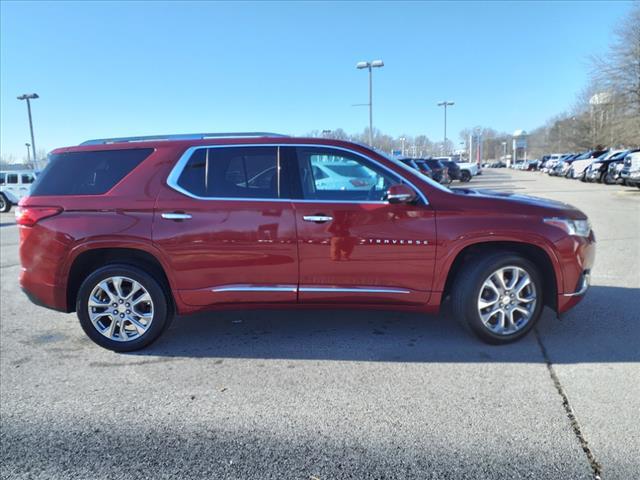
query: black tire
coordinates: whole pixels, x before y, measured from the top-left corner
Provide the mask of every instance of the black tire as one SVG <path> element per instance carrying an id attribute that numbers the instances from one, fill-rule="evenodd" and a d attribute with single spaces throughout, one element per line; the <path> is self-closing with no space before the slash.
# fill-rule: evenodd
<path id="1" fill-rule="evenodd" d="M 10 201 L 5 197 L 5 195 L 0 193 L 0 212 L 5 213 L 10 211 L 12 205 Z"/>
<path id="2" fill-rule="evenodd" d="M 606 170 L 599 175 L 599 176 L 596 181 L 599 183 L 605 183 L 605 178 L 607 175 L 608 174 Z"/>
<path id="3" fill-rule="evenodd" d="M 541 277 L 538 270 L 534 264 L 525 258 L 517 254 L 509 252 L 496 252 L 470 262 L 457 275 L 451 295 L 451 305 L 454 318 L 470 329 L 474 334 L 487 343 L 494 344 L 505 344 L 513 342 L 523 337 L 535 326 L 541 315 L 543 308 L 543 291 Z M 478 299 L 484 282 L 494 271 L 507 266 L 515 266 L 523 269 L 530 277 L 536 291 L 536 304 L 528 322 L 515 332 L 508 334 L 497 334 L 489 329 L 482 321 L 478 309 Z"/>
<path id="4" fill-rule="evenodd" d="M 465 170 L 462 170 L 460 174 L 460 181 L 464 183 L 466 183 L 470 181 L 472 177 L 470 172 Z"/>
<path id="5" fill-rule="evenodd" d="M 604 175 L 603 179 L 603 183 L 604 183 L 608 185 L 613 185 L 617 183 L 616 179 L 614 179 L 607 171 Z"/>
<path id="6" fill-rule="evenodd" d="M 149 345 L 156 340 L 171 323 L 173 315 L 167 295 L 159 282 L 149 274 L 136 267 L 124 264 L 112 264 L 100 268 L 88 276 L 81 285 L 77 296 L 76 307 L 76 312 L 82 328 L 89 338 L 101 347 L 118 352 L 123 352 L 139 350 Z M 100 333 L 91 321 L 89 315 L 88 301 L 93 289 L 103 280 L 117 276 L 127 277 L 139 283 L 149 294 L 153 303 L 153 316 L 147 330 L 137 338 L 127 341 L 121 341 L 113 340 Z"/>

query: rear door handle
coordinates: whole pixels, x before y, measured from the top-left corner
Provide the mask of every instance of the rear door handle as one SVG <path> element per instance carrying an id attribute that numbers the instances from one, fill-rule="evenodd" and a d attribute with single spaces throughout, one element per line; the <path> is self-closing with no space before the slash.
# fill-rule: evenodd
<path id="1" fill-rule="evenodd" d="M 164 219 L 178 221 L 187 220 L 192 218 L 192 215 L 186 213 L 170 212 L 166 212 L 161 214 L 161 217 Z"/>
<path id="2" fill-rule="evenodd" d="M 328 222 L 333 220 L 333 217 L 324 215 L 310 215 L 308 216 L 303 216 L 303 220 L 308 222 L 323 223 Z"/>

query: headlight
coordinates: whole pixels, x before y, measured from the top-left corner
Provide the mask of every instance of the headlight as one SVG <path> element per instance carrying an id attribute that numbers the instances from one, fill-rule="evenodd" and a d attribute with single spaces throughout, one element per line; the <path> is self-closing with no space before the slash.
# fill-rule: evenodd
<path id="1" fill-rule="evenodd" d="M 569 235 L 588 237 L 591 230 L 591 225 L 589 220 L 578 220 L 553 217 L 555 218 L 545 218 L 544 222 L 555 226 L 561 228 Z"/>

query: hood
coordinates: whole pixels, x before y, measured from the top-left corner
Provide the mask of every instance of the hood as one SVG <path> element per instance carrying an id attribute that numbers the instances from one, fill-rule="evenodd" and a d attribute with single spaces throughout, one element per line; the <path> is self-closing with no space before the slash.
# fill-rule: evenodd
<path id="1" fill-rule="evenodd" d="M 482 190 L 454 188 L 450 190 L 457 194 L 480 200 L 496 201 L 499 202 L 496 207 L 512 208 L 519 205 L 536 208 L 537 212 L 551 215 L 564 216 L 577 219 L 586 218 L 586 215 L 571 205 L 560 201 L 532 196 L 513 193 L 488 190 Z"/>

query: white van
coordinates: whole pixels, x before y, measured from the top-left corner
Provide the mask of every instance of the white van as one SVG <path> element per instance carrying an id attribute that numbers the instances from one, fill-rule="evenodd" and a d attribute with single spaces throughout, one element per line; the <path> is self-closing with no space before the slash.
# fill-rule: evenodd
<path id="1" fill-rule="evenodd" d="M 0 212 L 9 212 L 12 206 L 17 204 L 21 198 L 29 194 L 30 189 L 37 176 L 37 172 L 33 170 L 6 170 L 0 172 Z"/>

